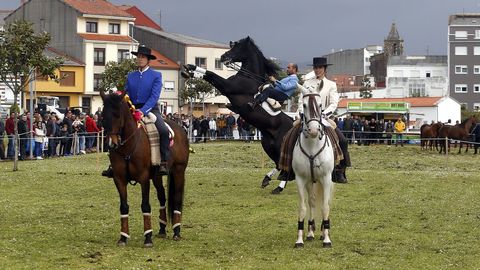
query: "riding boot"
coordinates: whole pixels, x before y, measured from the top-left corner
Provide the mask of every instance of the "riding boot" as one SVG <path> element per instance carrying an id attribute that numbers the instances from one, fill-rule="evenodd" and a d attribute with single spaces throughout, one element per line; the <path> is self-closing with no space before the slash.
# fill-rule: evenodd
<path id="1" fill-rule="evenodd" d="M 157 166 L 156 170 L 156 174 L 159 176 L 168 175 L 168 171 L 167 162 L 163 161 L 162 161 L 159 166 Z"/>
<path id="2" fill-rule="evenodd" d="M 109 166 L 106 170 L 102 171 L 101 175 L 109 178 L 113 178 L 113 170 L 110 164 Z"/>
<path id="3" fill-rule="evenodd" d="M 336 166 L 332 174 L 332 181 L 336 183 L 348 183 L 347 179 L 345 177 L 345 168 L 344 168 L 340 166 Z"/>

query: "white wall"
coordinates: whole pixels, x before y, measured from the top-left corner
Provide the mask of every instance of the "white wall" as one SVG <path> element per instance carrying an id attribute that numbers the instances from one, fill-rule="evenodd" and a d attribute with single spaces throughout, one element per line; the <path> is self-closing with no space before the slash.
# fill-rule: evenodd
<path id="1" fill-rule="evenodd" d="M 163 70 L 159 69 L 159 70 L 162 74 L 162 89 L 160 97 L 160 102 L 166 102 L 168 106 L 172 106 L 170 107 L 172 111 L 173 112 L 178 112 L 179 110 L 178 101 L 179 89 L 178 74 L 179 70 Z M 174 82 L 175 86 L 174 87 L 174 91 L 167 91 L 164 89 L 165 83 L 166 81 L 170 81 Z"/>
<path id="2" fill-rule="evenodd" d="M 409 88 L 409 84 L 425 84 L 425 96 L 436 97 L 446 96 L 448 93 L 447 66 L 432 65 L 428 66 L 393 65 L 389 65 L 387 68 L 387 79 L 386 83 L 387 93 L 389 97 L 410 97 Z M 426 77 L 426 73 L 430 73 L 430 77 Z"/>
<path id="3" fill-rule="evenodd" d="M 78 17 L 77 20 L 77 33 L 87 33 L 86 30 L 86 22 L 88 21 L 93 22 L 97 22 L 97 34 L 109 34 L 109 24 L 112 23 L 120 24 L 120 35 L 128 35 L 128 20 L 118 20 L 110 19 L 96 18 L 92 18 Z"/>
<path id="4" fill-rule="evenodd" d="M 461 106 L 459 103 L 452 99 L 448 97 L 446 97 L 439 102 L 438 107 L 438 120 L 442 122 L 447 122 L 449 118 L 453 124 L 456 120 L 461 121 Z"/>
<path id="5" fill-rule="evenodd" d="M 237 71 L 228 68 L 222 64 L 222 70 L 215 69 L 215 60 L 216 58 L 220 59 L 221 55 L 225 53 L 228 49 L 204 47 L 186 47 L 186 63 L 191 64 L 195 64 L 195 57 L 203 57 L 207 59 L 207 69 L 215 73 L 224 78 L 227 78 L 231 76 L 236 74 Z"/>

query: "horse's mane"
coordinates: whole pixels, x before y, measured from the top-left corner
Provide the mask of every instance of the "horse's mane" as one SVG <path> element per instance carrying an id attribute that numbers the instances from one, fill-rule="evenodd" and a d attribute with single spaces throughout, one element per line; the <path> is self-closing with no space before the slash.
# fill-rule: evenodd
<path id="1" fill-rule="evenodd" d="M 103 116 L 103 125 L 106 131 L 107 130 L 111 130 L 112 126 L 113 119 L 114 117 L 112 113 L 104 113 L 106 112 L 110 112 L 117 111 L 121 108 L 120 106 L 123 100 L 122 96 L 115 93 L 111 93 L 113 94 L 106 95 L 103 100 L 104 107 L 103 110 L 104 111 Z"/>
<path id="2" fill-rule="evenodd" d="M 266 70 L 266 74 L 270 76 L 270 75 L 274 76 L 279 74 L 277 73 L 282 69 L 275 62 L 271 60 L 266 58 L 263 53 L 258 47 L 255 43 L 253 39 L 249 37 L 240 40 L 239 43 L 245 42 L 250 43 L 255 51 L 263 60 L 264 66 Z"/>
<path id="3" fill-rule="evenodd" d="M 461 127 L 465 127 L 465 124 L 472 119 L 474 118 L 471 116 L 469 117 L 464 120 L 459 124 Z"/>

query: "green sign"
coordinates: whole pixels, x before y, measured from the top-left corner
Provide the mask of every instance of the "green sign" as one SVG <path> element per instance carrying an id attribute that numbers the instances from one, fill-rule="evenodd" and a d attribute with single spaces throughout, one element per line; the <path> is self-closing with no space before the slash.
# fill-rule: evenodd
<path id="1" fill-rule="evenodd" d="M 378 111 L 384 111 L 407 112 L 409 108 L 409 103 L 405 102 L 348 102 L 347 107 L 348 111 L 369 111 L 373 112 Z"/>

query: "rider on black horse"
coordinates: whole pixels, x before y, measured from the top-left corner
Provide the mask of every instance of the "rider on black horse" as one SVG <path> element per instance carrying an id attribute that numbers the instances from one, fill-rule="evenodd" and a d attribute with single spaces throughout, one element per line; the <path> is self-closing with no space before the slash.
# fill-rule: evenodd
<path id="1" fill-rule="evenodd" d="M 159 133 L 160 141 L 160 147 L 161 163 L 156 169 L 156 173 L 159 175 L 168 175 L 167 162 L 170 156 L 169 135 L 169 131 L 163 119 L 157 103 L 162 89 L 162 74 L 150 68 L 149 67 L 149 61 L 157 58 L 151 54 L 151 49 L 144 46 L 140 46 L 137 52 L 130 52 L 137 57 L 136 62 L 139 69 L 130 73 L 129 72 L 125 89 L 137 111 L 132 115 L 138 123 L 142 117 L 150 112 L 156 116 L 156 120 L 155 125 Z M 110 166 L 107 170 L 102 172 L 102 176 L 113 177 L 113 171 Z"/>
<path id="2" fill-rule="evenodd" d="M 298 79 L 297 74 L 298 70 L 298 66 L 293 63 L 289 63 L 286 71 L 288 76 L 281 80 L 277 80 L 274 76 L 269 76 L 269 80 L 271 81 L 272 85 L 264 89 L 254 98 L 254 102 L 249 102 L 248 105 L 253 109 L 256 105 L 261 104 L 269 98 L 272 98 L 276 100 L 281 103 L 290 98 L 295 92 L 297 88 Z"/>

